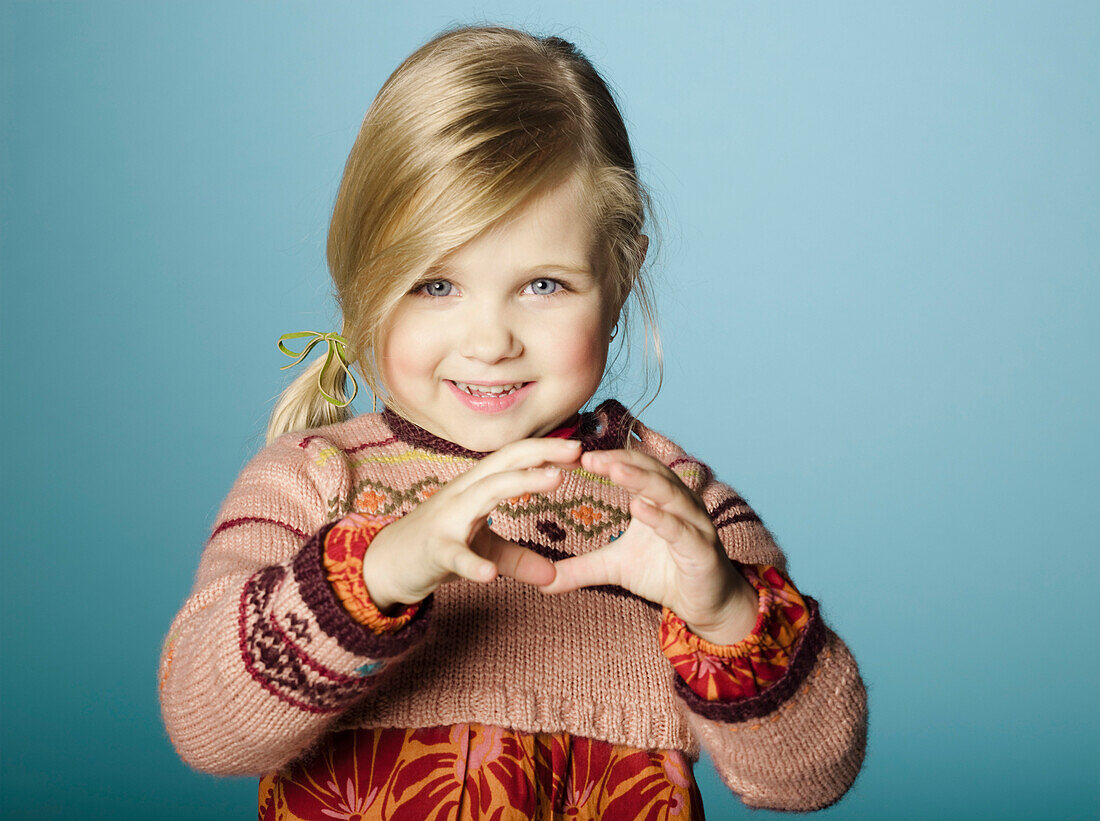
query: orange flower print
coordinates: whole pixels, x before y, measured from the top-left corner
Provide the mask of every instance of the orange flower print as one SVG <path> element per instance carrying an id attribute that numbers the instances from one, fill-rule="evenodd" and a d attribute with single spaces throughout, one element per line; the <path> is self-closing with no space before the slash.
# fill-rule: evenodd
<path id="1" fill-rule="evenodd" d="M 356 497 L 355 506 L 356 510 L 365 513 L 378 513 L 388 501 L 388 496 L 378 493 L 370 488 L 366 488 Z"/>
<path id="2" fill-rule="evenodd" d="M 588 505 L 582 505 L 568 511 L 573 518 L 587 527 L 590 527 L 593 523 L 601 521 L 604 517 L 604 514 Z"/>
<path id="3" fill-rule="evenodd" d="M 449 727 L 341 731 L 329 737 L 319 756 L 309 758 L 286 772 L 267 775 L 260 784 L 260 818 L 266 821 L 299 821 L 303 819 L 338 819 L 342 821 L 422 821 L 429 819 L 520 821 L 548 817 L 587 821 L 599 819 L 688 819 L 702 816 L 701 799 L 688 762 L 676 751 L 639 751 L 565 733 L 527 734 L 498 726 L 460 724 Z"/>
<path id="4" fill-rule="evenodd" d="M 287 771 L 268 774 L 261 780 L 260 793 L 262 800 L 260 817 L 274 821 L 296 821 L 300 819 L 338 819 L 342 821 L 363 821 L 385 815 L 381 805 L 388 776 L 396 765 L 401 746 L 389 743 L 384 736 L 377 745 L 370 744 L 371 739 L 355 733 L 343 732 L 331 736 L 331 741 L 316 758 L 294 765 Z"/>

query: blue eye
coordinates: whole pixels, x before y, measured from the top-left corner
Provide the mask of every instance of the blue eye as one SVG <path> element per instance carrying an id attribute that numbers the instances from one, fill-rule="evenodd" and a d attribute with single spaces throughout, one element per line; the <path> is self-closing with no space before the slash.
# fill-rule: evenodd
<path id="1" fill-rule="evenodd" d="M 449 295 L 453 287 L 451 283 L 445 280 L 435 280 L 437 281 L 425 282 L 415 288 L 416 293 L 431 296 L 443 297 Z"/>
<path id="2" fill-rule="evenodd" d="M 557 280 L 546 278 L 541 278 L 533 281 L 528 286 L 535 295 L 545 296 L 552 295 L 562 288 L 561 283 Z"/>

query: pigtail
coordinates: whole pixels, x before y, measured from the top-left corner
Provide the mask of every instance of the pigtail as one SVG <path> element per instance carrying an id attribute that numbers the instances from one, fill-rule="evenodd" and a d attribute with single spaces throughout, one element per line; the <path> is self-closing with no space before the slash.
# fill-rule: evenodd
<path id="1" fill-rule="evenodd" d="M 269 444 L 284 433 L 319 427 L 349 420 L 353 415 L 350 405 L 339 406 L 329 401 L 320 389 L 343 402 L 347 400 L 347 377 L 342 369 L 333 367 L 325 368 L 326 358 L 320 355 L 312 362 L 287 387 L 279 397 L 272 412 L 267 428 L 266 441 Z"/>

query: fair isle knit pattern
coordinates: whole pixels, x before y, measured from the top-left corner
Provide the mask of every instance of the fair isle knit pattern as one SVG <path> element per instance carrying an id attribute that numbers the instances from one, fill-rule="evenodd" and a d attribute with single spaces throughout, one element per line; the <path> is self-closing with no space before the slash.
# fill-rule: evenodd
<path id="1" fill-rule="evenodd" d="M 726 783 L 752 805 L 797 809 L 824 806 L 843 794 L 859 770 L 865 739 L 866 698 L 855 662 L 839 638 L 824 626 L 812 600 L 813 623 L 793 655 L 790 675 L 767 698 L 731 709 L 693 697 L 660 649 L 661 608 L 615 586 L 592 587 L 552 597 L 503 576 L 486 585 L 461 580 L 438 588 L 399 631 L 378 635 L 352 618 L 335 595 L 324 566 L 323 537 L 333 522 L 352 511 L 401 517 L 483 456 L 425 432 L 388 410 L 307 432 L 287 434 L 263 450 L 246 466 L 221 508 L 200 565 L 193 592 L 174 622 L 161 657 L 161 700 L 166 727 L 182 757 L 198 769 L 225 774 L 262 774 L 294 761 L 330 730 L 358 727 L 428 727 L 473 722 L 535 732 L 565 732 L 643 749 L 676 749 L 697 760 L 701 740 Z M 597 549 L 618 536 L 627 526 L 629 494 L 600 476 L 577 468 L 551 493 L 518 496 L 501 503 L 492 514 L 492 530 L 555 561 Z M 705 503 L 728 555 L 741 563 L 786 568 L 783 555 L 744 499 L 676 445 L 632 419 L 620 403 L 610 400 L 583 416 L 574 435 L 587 451 L 631 446 L 667 464 Z"/>

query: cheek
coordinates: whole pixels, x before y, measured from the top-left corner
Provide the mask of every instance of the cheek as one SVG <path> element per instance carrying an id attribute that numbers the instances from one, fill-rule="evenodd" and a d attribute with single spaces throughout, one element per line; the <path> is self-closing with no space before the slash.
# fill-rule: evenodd
<path id="1" fill-rule="evenodd" d="M 573 373 L 586 382 L 594 381 L 598 382 L 603 372 L 608 350 L 608 340 L 600 322 L 596 318 L 560 326 L 557 330 L 555 344 L 555 358 L 559 365 L 560 370 Z"/>
<path id="2" fill-rule="evenodd" d="M 425 336 L 417 327 L 415 322 L 400 318 L 384 330 L 380 344 L 379 368 L 384 382 L 388 389 L 397 393 L 402 393 L 410 377 L 418 376 L 430 363 L 425 355 Z"/>

